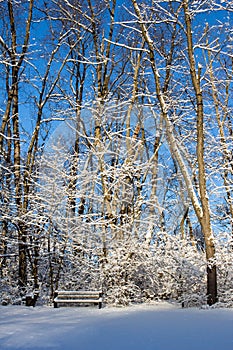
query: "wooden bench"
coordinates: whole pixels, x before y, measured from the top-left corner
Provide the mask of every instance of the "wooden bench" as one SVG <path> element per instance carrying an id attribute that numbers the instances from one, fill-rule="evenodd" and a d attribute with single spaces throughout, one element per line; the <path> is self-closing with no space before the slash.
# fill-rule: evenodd
<path id="1" fill-rule="evenodd" d="M 84 290 L 74 291 L 60 290 L 56 290 L 54 293 L 54 297 L 53 301 L 54 305 L 54 308 L 58 308 L 58 304 L 81 304 L 85 305 L 90 304 L 97 304 L 100 310 L 102 306 L 102 292 L 100 291 L 82 291 Z"/>

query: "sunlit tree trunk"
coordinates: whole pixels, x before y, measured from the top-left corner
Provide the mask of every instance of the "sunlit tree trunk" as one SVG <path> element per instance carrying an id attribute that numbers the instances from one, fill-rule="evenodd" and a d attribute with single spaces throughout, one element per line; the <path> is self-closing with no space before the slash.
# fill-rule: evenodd
<path id="1" fill-rule="evenodd" d="M 209 202 L 207 190 L 206 177 L 206 169 L 204 149 L 205 136 L 204 133 L 204 117 L 203 98 L 201 84 L 201 69 L 199 65 L 197 72 L 194 54 L 194 48 L 192 36 L 192 29 L 191 18 L 188 6 L 188 0 L 184 0 L 183 3 L 185 18 L 188 53 L 190 69 L 190 73 L 196 98 L 197 130 L 197 145 L 196 150 L 198 166 L 198 177 L 201 205 L 203 214 L 199 218 L 205 240 L 205 245 L 207 261 L 208 265 L 207 270 L 207 290 L 208 304 L 216 303 L 217 299 L 217 277 L 216 266 L 214 261 L 215 257 L 215 252 L 214 239 L 212 231 L 211 223 Z"/>
<path id="2" fill-rule="evenodd" d="M 191 28 L 191 23 L 187 1 L 183 1 L 183 6 L 185 14 L 186 29 L 188 48 L 188 54 L 190 66 L 190 73 L 196 98 L 197 108 L 197 148 L 196 152 L 198 165 L 199 177 L 200 198 L 198 199 L 188 170 L 182 155 L 177 144 L 177 141 L 174 135 L 173 126 L 169 118 L 168 112 L 168 106 L 161 87 L 160 77 L 156 63 L 153 42 L 150 36 L 142 16 L 140 9 L 136 0 L 132 0 L 135 11 L 138 18 L 142 34 L 149 48 L 149 56 L 154 77 L 157 97 L 160 105 L 161 111 L 166 128 L 167 139 L 170 146 L 171 151 L 179 166 L 185 182 L 194 210 L 201 225 L 206 244 L 207 270 L 207 286 L 208 304 L 214 304 L 217 300 L 217 282 L 216 267 L 214 263 L 215 250 L 213 237 L 210 220 L 210 212 L 206 186 L 206 181 L 204 155 L 204 125 L 203 120 L 204 116 L 203 109 L 203 103 L 202 94 L 200 86 L 200 79 L 197 75 L 194 58 Z"/>

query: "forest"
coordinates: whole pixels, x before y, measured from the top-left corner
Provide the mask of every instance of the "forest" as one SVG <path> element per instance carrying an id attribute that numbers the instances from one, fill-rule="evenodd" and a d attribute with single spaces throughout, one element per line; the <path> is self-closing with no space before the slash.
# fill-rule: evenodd
<path id="1" fill-rule="evenodd" d="M 0 304 L 20 304 L 26 293 L 38 290 L 41 304 L 49 304 L 56 289 L 102 289 L 106 304 L 122 305 L 160 300 L 175 300 L 185 306 L 233 306 L 233 41 L 233 1 L 211 0 L 100 0 L 0 0 L 0 280 Z"/>

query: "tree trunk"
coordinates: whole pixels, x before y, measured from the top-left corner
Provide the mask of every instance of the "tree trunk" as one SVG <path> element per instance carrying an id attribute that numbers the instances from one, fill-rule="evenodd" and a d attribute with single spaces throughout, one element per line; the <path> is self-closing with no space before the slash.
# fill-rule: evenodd
<path id="1" fill-rule="evenodd" d="M 200 198 L 198 198 L 190 175 L 182 155 L 177 144 L 177 141 L 174 135 L 173 126 L 168 114 L 168 108 L 165 97 L 161 88 L 160 79 L 160 75 L 156 63 L 153 42 L 150 36 L 139 7 L 136 0 L 132 0 L 133 5 L 140 24 L 142 34 L 149 48 L 149 57 L 155 81 L 156 93 L 160 106 L 163 119 L 165 123 L 167 139 L 172 153 L 178 164 L 186 185 L 189 196 L 198 219 L 201 225 L 206 247 L 206 255 L 208 267 L 207 272 L 207 285 L 208 303 L 213 305 L 217 300 L 217 284 L 216 265 L 210 266 L 214 259 L 215 255 L 215 250 L 210 219 L 210 211 L 208 198 L 207 194 L 204 155 L 204 122 L 203 101 L 200 83 L 200 77 L 197 77 L 194 58 L 192 37 L 191 22 L 188 6 L 188 1 L 184 0 L 183 5 L 185 16 L 187 41 L 188 45 L 188 52 L 190 68 L 190 73 L 196 98 L 197 116 L 197 151 L 196 149 L 199 174 L 198 181 L 199 179 Z"/>
<path id="2" fill-rule="evenodd" d="M 204 116 L 203 99 L 201 85 L 201 70 L 200 66 L 196 72 L 196 65 L 194 53 L 194 48 L 192 36 L 192 29 L 191 18 L 188 6 L 188 0 L 184 0 L 183 5 L 185 17 L 188 53 L 190 69 L 190 73 L 195 94 L 196 100 L 197 128 L 197 146 L 196 150 L 198 166 L 198 178 L 199 182 L 200 198 L 203 214 L 199 219 L 204 237 L 205 240 L 207 264 L 214 264 L 207 267 L 207 290 L 208 304 L 211 305 L 217 301 L 217 279 L 216 266 L 214 262 L 215 252 L 214 240 L 211 225 L 210 210 L 206 184 L 206 169 L 204 155 L 204 142 L 205 138 L 204 131 Z"/>

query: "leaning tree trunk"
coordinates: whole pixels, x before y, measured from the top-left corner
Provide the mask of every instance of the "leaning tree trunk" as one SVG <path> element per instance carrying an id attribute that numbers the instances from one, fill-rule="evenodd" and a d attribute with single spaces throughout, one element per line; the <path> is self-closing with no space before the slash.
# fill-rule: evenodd
<path id="1" fill-rule="evenodd" d="M 208 304 L 211 305 L 217 301 L 217 281 L 216 266 L 214 261 L 215 255 L 215 249 L 211 224 L 210 211 L 206 185 L 206 175 L 204 153 L 204 116 L 203 99 L 201 85 L 201 68 L 198 67 L 198 71 L 196 71 L 196 64 L 194 54 L 192 34 L 191 19 L 188 6 L 188 0 L 184 0 L 183 5 L 185 17 L 188 53 L 190 69 L 190 73 L 195 94 L 196 100 L 197 128 L 197 145 L 196 150 L 198 166 L 198 178 L 199 182 L 200 198 L 203 214 L 199 219 L 204 237 L 205 241 L 206 256 L 208 265 L 207 270 L 207 286 Z"/>
<path id="2" fill-rule="evenodd" d="M 215 249 L 211 225 L 209 203 L 207 193 L 204 154 L 204 122 L 203 99 L 200 84 L 200 78 L 196 72 L 192 38 L 191 23 L 187 0 L 182 1 L 185 14 L 186 30 L 188 48 L 188 52 L 190 68 L 190 73 L 195 94 L 197 110 L 197 147 L 196 149 L 199 177 L 200 198 L 197 197 L 195 189 L 184 159 L 177 144 L 177 140 L 174 134 L 174 128 L 168 114 L 168 107 L 161 87 L 159 71 L 156 64 L 153 41 L 150 36 L 141 12 L 136 0 L 132 0 L 133 5 L 140 24 L 142 34 L 149 48 L 149 57 L 155 81 L 156 93 L 158 99 L 166 129 L 167 140 L 172 154 L 176 160 L 185 181 L 188 193 L 197 217 L 201 226 L 205 242 L 207 263 L 207 286 L 208 304 L 211 305 L 217 301 L 217 279 L 216 266 L 214 262 L 215 253 Z"/>

